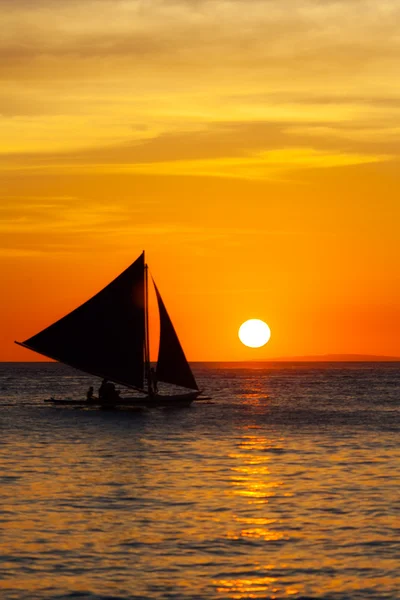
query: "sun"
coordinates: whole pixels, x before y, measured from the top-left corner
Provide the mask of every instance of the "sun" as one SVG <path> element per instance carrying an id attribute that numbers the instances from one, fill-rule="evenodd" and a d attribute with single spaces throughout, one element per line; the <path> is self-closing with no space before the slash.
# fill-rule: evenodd
<path id="1" fill-rule="evenodd" d="M 239 338 L 243 344 L 249 347 L 256 348 L 262 347 L 269 341 L 271 334 L 269 326 L 263 321 L 259 319 L 251 319 L 244 322 L 240 327 L 238 333 Z"/>

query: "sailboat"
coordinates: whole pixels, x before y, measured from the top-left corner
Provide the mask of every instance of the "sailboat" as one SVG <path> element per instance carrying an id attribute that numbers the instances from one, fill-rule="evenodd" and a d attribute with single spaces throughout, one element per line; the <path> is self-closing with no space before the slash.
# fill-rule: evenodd
<path id="1" fill-rule="evenodd" d="M 144 251 L 135 261 L 115 279 L 90 299 L 54 323 L 33 336 L 17 344 L 84 372 L 141 392 L 143 397 L 118 398 L 113 404 L 131 406 L 177 406 L 188 405 L 201 394 L 158 289 L 153 279 L 160 317 L 160 334 L 158 358 L 155 372 L 157 381 L 185 388 L 183 393 L 166 395 L 155 393 L 152 388 L 152 378 L 150 362 L 148 292 L 148 269 Z M 74 401 L 50 399 L 55 403 L 96 404 L 103 405 L 100 399 Z"/>

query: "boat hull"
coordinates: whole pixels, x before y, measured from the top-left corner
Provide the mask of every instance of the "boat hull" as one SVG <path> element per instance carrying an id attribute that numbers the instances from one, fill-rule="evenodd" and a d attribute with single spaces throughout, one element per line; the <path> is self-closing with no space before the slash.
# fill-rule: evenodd
<path id="1" fill-rule="evenodd" d="M 199 396 L 201 392 L 197 391 L 178 395 L 162 395 L 148 396 L 144 398 L 122 398 L 117 401 L 117 405 L 126 406 L 134 406 L 161 407 L 188 406 Z"/>
<path id="2" fill-rule="evenodd" d="M 162 407 L 181 407 L 188 406 L 199 396 L 201 392 L 197 391 L 178 395 L 161 395 L 142 397 L 132 397 L 120 398 L 114 402 L 110 403 L 101 402 L 99 399 L 85 400 L 79 400 L 57 399 L 52 398 L 44 400 L 44 402 L 56 405 L 71 406 L 79 406 L 83 407 L 87 406 L 104 408 L 125 407 L 139 407 L 143 408 Z"/>

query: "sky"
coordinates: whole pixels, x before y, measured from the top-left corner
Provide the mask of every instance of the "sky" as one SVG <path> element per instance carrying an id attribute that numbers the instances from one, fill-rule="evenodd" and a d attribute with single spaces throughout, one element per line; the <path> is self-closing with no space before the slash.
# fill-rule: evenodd
<path id="1" fill-rule="evenodd" d="M 398 76 L 400 4 L 395 0 L 39 0 L 0 0 L 2 27 L 0 33 L 0 275 L 2 283 L 0 322 L 0 360 L 41 360 L 40 356 L 13 344 L 36 333 L 98 291 L 146 250 L 146 257 L 189 360 L 242 360 L 327 353 L 400 355 L 399 219 L 400 215 L 400 80 Z M 250 318 L 261 318 L 271 326 L 271 341 L 261 349 L 245 348 L 236 335 L 241 322 Z M 157 352 L 157 323 L 152 329 L 152 353 Z M 152 321 L 158 321 L 152 297 Z"/>

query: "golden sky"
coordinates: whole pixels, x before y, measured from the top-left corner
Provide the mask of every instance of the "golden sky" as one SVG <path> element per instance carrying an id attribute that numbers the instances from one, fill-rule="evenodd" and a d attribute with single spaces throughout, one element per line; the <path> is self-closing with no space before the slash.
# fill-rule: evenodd
<path id="1" fill-rule="evenodd" d="M 399 221 L 400 213 L 400 77 L 399 0 L 76 0 L 0 0 L 2 23 L 0 34 L 0 276 L 2 282 L 0 360 L 40 360 L 40 356 L 13 345 L 13 339 L 24 340 L 94 294 L 145 250 L 150 266 L 190 360 L 239 360 L 322 353 L 356 353 L 400 355 Z M 267 320 L 273 334 L 268 346 L 257 350 L 245 348 L 237 338 L 238 326 L 249 317 Z"/>

